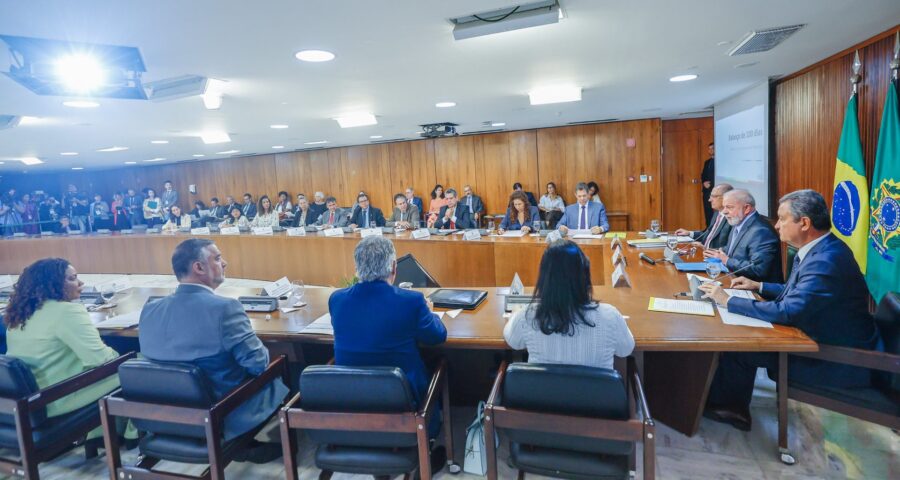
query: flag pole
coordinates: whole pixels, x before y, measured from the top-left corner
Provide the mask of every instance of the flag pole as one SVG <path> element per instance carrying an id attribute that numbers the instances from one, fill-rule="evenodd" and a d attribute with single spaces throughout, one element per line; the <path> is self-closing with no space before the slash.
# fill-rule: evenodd
<path id="1" fill-rule="evenodd" d="M 892 73 L 892 77 L 895 82 L 898 78 L 898 69 L 900 69 L 900 30 L 895 35 L 894 54 L 890 66 Z"/>
<path id="2" fill-rule="evenodd" d="M 852 94 L 854 95 L 858 93 L 858 85 L 861 80 L 860 69 L 861 71 L 861 62 L 859 57 L 858 50 L 856 50 L 852 67 L 853 69 L 853 75 L 851 75 L 850 80 L 852 87 Z"/>

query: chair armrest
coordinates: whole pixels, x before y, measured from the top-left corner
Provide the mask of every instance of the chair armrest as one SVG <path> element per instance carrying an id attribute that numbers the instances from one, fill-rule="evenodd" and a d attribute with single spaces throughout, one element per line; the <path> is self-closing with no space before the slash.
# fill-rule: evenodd
<path id="1" fill-rule="evenodd" d="M 441 358 L 437 368 L 431 378 L 424 401 L 417 415 L 425 417 L 430 417 L 440 400 L 439 393 L 440 395 L 444 382 L 444 377 L 446 376 L 447 364 L 446 359 Z"/>
<path id="2" fill-rule="evenodd" d="M 900 355 L 890 353 L 861 349 L 829 345 L 819 344 L 819 352 L 791 352 L 790 355 L 800 356 L 860 367 L 878 370 L 896 374 L 900 372 Z"/>
<path id="3" fill-rule="evenodd" d="M 488 398 L 487 407 L 491 407 L 499 404 L 500 400 L 501 400 L 502 384 L 505 378 L 506 371 L 509 363 L 504 359 L 499 368 L 498 373 Z"/>
<path id="4" fill-rule="evenodd" d="M 269 364 L 261 374 L 244 382 L 230 392 L 222 399 L 210 408 L 210 414 L 214 419 L 223 418 L 264 388 L 267 385 L 279 377 L 283 376 L 286 365 L 286 361 L 285 356 L 281 355 Z"/>
<path id="5" fill-rule="evenodd" d="M 90 385 L 101 381 L 113 375 L 117 374 L 119 366 L 125 361 L 136 357 L 136 352 L 130 352 L 101 365 L 50 386 L 36 393 L 28 399 L 29 407 L 35 409 L 44 407 L 48 404 L 61 398 L 76 392 Z"/>

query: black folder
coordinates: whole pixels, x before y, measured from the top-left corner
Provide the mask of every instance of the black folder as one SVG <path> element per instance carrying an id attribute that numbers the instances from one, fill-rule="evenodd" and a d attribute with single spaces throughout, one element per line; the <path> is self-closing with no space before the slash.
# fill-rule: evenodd
<path id="1" fill-rule="evenodd" d="M 487 291 L 455 289 L 440 289 L 430 294 L 429 298 L 433 303 L 435 307 L 453 309 L 460 309 L 471 310 L 476 308 L 487 296 Z"/>

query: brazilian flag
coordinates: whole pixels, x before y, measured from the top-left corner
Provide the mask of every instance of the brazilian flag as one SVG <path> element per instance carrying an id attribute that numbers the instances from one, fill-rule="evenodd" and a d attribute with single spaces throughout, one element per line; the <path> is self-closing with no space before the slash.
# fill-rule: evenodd
<path id="1" fill-rule="evenodd" d="M 879 136 L 874 170 L 870 203 L 870 227 L 867 270 L 866 277 L 869 290 L 877 303 L 887 292 L 900 290 L 900 172 L 900 117 L 896 85 L 892 80 L 885 101 Z"/>
<path id="2" fill-rule="evenodd" d="M 868 228 L 869 224 L 869 196 L 862 145 L 860 139 L 857 109 L 857 96 L 854 92 L 849 101 L 845 113 L 835 169 L 832 212 L 832 232 L 849 246 L 853 252 L 861 271 L 865 274 L 866 268 Z"/>

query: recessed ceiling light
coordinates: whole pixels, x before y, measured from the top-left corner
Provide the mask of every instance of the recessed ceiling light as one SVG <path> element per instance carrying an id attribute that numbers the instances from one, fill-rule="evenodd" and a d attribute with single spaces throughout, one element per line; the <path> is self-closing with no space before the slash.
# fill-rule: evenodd
<path id="1" fill-rule="evenodd" d="M 230 142 L 231 141 L 230 137 L 227 133 L 223 132 L 205 132 L 200 135 L 202 141 L 206 144 L 214 144 Z"/>
<path id="2" fill-rule="evenodd" d="M 341 128 L 349 128 L 363 126 L 373 125 L 377 124 L 377 120 L 374 114 L 360 112 L 358 113 L 354 113 L 335 118 L 335 119 L 339 124 Z"/>
<path id="3" fill-rule="evenodd" d="M 42 160 L 36 157 L 24 157 L 19 160 L 24 164 L 27 165 L 35 165 L 44 163 Z"/>
<path id="4" fill-rule="evenodd" d="M 754 61 L 756 62 L 750 62 L 738 64 L 733 67 L 735 68 L 745 68 L 757 65 L 760 62 Z"/>
<path id="5" fill-rule="evenodd" d="M 196 158 L 206 157 L 205 156 L 204 154 L 203 154 L 193 154 L 192 156 Z"/>
<path id="6" fill-rule="evenodd" d="M 55 74 L 62 82 L 68 91 L 80 93 L 86 93 L 96 89 L 102 86 L 106 83 L 106 72 L 101 63 L 95 58 L 89 55 L 83 54 L 72 54 L 59 58 L 55 63 Z"/>
<path id="7" fill-rule="evenodd" d="M 699 77 L 698 76 L 697 74 L 683 74 L 685 75 L 680 75 L 674 76 L 669 79 L 670 82 L 681 82 L 693 80 Z"/>
<path id="8" fill-rule="evenodd" d="M 277 146 L 272 146 L 272 149 L 284 149 L 285 147 L 281 145 L 275 145 Z"/>
<path id="9" fill-rule="evenodd" d="M 128 165 L 133 165 L 138 163 L 135 161 L 125 161 L 127 162 L 123 162 Z"/>
<path id="10" fill-rule="evenodd" d="M 63 156 L 77 156 L 78 154 L 78 152 L 61 152 L 60 155 Z"/>
<path id="11" fill-rule="evenodd" d="M 78 100 L 78 101 L 64 101 L 62 105 L 74 108 L 94 108 L 99 107 L 99 102 Z"/>
<path id="12" fill-rule="evenodd" d="M 440 108 L 444 108 L 455 107 L 457 103 L 453 102 L 439 102 L 435 104 L 435 107 Z"/>
<path id="13" fill-rule="evenodd" d="M 112 146 L 114 147 L 109 147 L 101 149 L 98 149 L 97 152 L 115 152 L 128 150 L 128 147 L 116 146 Z"/>
<path id="14" fill-rule="evenodd" d="M 581 87 L 567 86 L 549 86 L 537 88 L 529 92 L 530 104 L 537 105 L 559 103 L 578 101 L 582 100 L 582 91 Z"/>
<path id="15" fill-rule="evenodd" d="M 154 144 L 167 144 L 170 142 L 167 140 L 153 140 L 149 143 Z"/>
<path id="16" fill-rule="evenodd" d="M 239 150 L 228 150 L 224 151 L 215 153 L 218 155 L 226 155 L 231 154 L 238 153 L 241 151 Z"/>
<path id="17" fill-rule="evenodd" d="M 19 120 L 19 126 L 24 126 L 33 125 L 41 123 L 41 119 L 39 117 L 29 116 L 22 116 Z"/>
<path id="18" fill-rule="evenodd" d="M 73 167 L 70 169 L 75 170 L 82 170 L 85 168 L 81 167 Z"/>
<path id="19" fill-rule="evenodd" d="M 166 160 L 166 158 L 161 157 L 157 157 L 155 158 L 144 160 L 146 162 L 157 162 Z"/>
<path id="20" fill-rule="evenodd" d="M 324 62 L 333 60 L 336 56 L 332 53 L 327 51 L 321 50 L 303 50 L 296 53 L 295 56 L 298 60 L 309 62 Z"/>
<path id="21" fill-rule="evenodd" d="M 492 128 L 493 127 L 502 127 L 506 125 L 506 123 L 504 122 L 495 122 L 491 123 Z"/>
<path id="22" fill-rule="evenodd" d="M 289 128 L 289 125 L 283 124 L 274 124 L 270 125 L 271 130 L 272 129 L 285 129 Z"/>
<path id="23" fill-rule="evenodd" d="M 315 145 L 324 144 L 328 143 L 328 141 L 322 140 L 320 141 L 305 142 L 304 145 Z"/>
<path id="24" fill-rule="evenodd" d="M 0 160 L 0 165 L 2 165 L 6 163 L 2 161 L 1 162 Z"/>
<path id="25" fill-rule="evenodd" d="M 368 138 L 373 139 L 380 139 L 384 137 L 381 135 L 372 135 Z"/>

